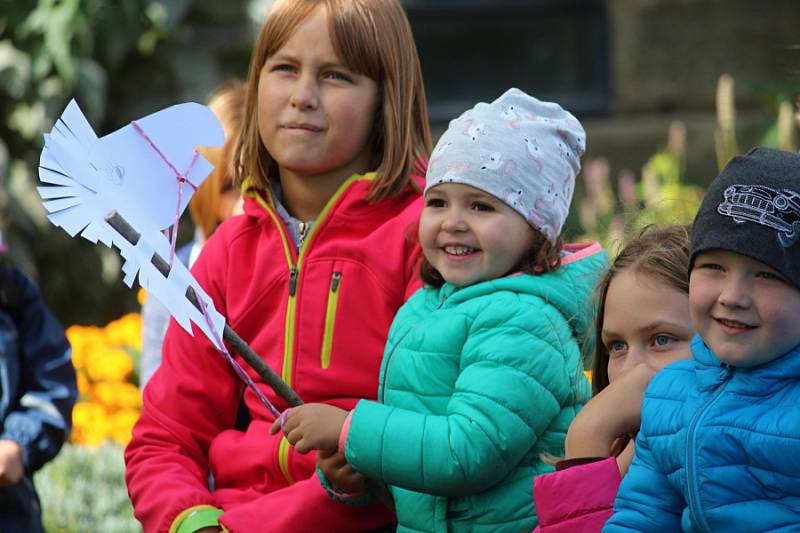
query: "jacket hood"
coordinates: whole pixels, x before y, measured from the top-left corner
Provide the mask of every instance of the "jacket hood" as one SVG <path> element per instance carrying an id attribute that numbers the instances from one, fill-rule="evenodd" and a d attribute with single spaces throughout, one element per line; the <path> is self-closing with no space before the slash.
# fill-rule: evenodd
<path id="1" fill-rule="evenodd" d="M 541 298 L 549 304 L 555 306 L 564 317 L 569 317 L 577 338 L 582 338 L 589 333 L 594 316 L 594 310 L 592 304 L 592 294 L 599 276 L 608 264 L 607 254 L 598 242 L 565 245 L 565 251 L 570 253 L 562 259 L 562 264 L 556 271 L 541 275 L 512 275 L 460 288 L 445 283 L 440 292 L 440 297 L 444 305 L 454 305 L 466 300 L 478 297 L 501 290 L 530 294 Z"/>

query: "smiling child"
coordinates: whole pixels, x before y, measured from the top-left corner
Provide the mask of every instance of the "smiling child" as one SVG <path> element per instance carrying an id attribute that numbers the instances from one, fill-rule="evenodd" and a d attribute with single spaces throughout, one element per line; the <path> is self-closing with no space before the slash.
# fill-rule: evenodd
<path id="1" fill-rule="evenodd" d="M 744 156 L 734 158 L 710 186 L 693 225 L 690 263 L 689 308 L 696 335 L 691 344 L 693 360 L 674 363 L 655 376 L 645 394 L 635 456 L 618 494 L 614 514 L 603 531 L 796 531 L 800 512 L 800 370 L 800 248 L 795 200 L 800 196 L 800 155 L 758 147 Z"/>

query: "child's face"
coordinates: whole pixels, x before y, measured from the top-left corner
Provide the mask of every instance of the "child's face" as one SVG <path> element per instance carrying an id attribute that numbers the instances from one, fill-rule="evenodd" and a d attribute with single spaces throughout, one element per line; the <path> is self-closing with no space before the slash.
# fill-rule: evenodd
<path id="1" fill-rule="evenodd" d="M 315 176 L 327 176 L 343 180 L 355 173 L 362 173 L 369 170 L 370 152 L 369 140 L 378 98 L 377 85 L 372 79 L 349 70 L 336 54 L 328 30 L 328 16 L 325 8 L 317 8 L 296 30 L 283 46 L 265 62 L 260 74 L 258 90 L 258 125 L 261 138 L 268 152 L 276 162 L 284 179 L 288 173 L 302 177 Z"/>
<path id="2" fill-rule="evenodd" d="M 609 354 L 608 377 L 610 383 L 627 370 L 639 364 L 644 364 L 657 372 L 671 362 L 691 357 L 690 341 L 694 332 L 690 320 L 689 299 L 687 294 L 654 277 L 639 273 L 633 268 L 628 268 L 615 276 L 609 284 L 605 301 L 601 341 Z"/>
<path id="3" fill-rule="evenodd" d="M 532 246 L 535 238 L 534 230 L 516 211 L 495 197 L 471 186 L 446 182 L 431 189 L 425 194 L 425 205 L 420 218 L 419 239 L 426 258 L 446 281 L 461 287 L 506 275 Z"/>
<path id="4" fill-rule="evenodd" d="M 800 344 L 800 291 L 773 269 L 761 262 L 733 252 L 714 250 L 698 254 L 690 278 L 690 306 L 693 325 L 704 341 L 721 361 L 736 366 L 754 366 L 774 360 Z"/>

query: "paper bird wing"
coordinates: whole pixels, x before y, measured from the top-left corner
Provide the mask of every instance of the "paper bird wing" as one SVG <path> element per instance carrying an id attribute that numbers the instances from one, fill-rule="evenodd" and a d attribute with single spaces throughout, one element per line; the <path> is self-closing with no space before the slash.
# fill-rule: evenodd
<path id="1" fill-rule="evenodd" d="M 225 326 L 225 317 L 216 310 L 213 302 L 183 263 L 177 260 L 174 261 L 166 276 L 152 263 L 155 255 L 165 259 L 169 257 L 170 243 L 160 231 L 147 236 L 143 234 L 136 244 L 132 244 L 112 229 L 113 235 L 113 244 L 119 248 L 122 257 L 126 260 L 122 267 L 125 283 L 131 287 L 138 271 L 140 286 L 147 290 L 148 295 L 156 298 L 188 333 L 192 334 L 191 322 L 195 323 L 218 349 L 222 349 L 222 340 L 221 336 Z M 193 288 L 197 298 L 206 304 L 206 316 L 187 299 L 187 291 L 189 287 Z"/>
<path id="2" fill-rule="evenodd" d="M 169 259 L 170 243 L 161 231 L 161 220 L 174 220 L 179 186 L 175 173 L 163 159 L 171 160 L 173 167 L 190 162 L 194 156 L 194 145 L 223 145 L 224 135 L 221 125 L 207 107 L 197 104 L 181 104 L 146 117 L 139 122 L 164 158 L 130 125 L 99 140 L 74 100 L 68 105 L 50 133 L 45 135 L 45 145 L 40 158 L 40 180 L 47 185 L 38 188 L 51 222 L 63 228 L 73 237 L 79 233 L 88 240 L 119 248 L 125 262 L 122 268 L 125 282 L 130 287 L 138 272 L 140 285 L 164 304 L 179 324 L 191 334 L 191 322 L 195 323 L 219 349 L 221 341 L 215 332 L 223 332 L 225 318 L 215 310 L 213 303 L 184 265 L 176 260 L 165 275 L 153 264 L 156 256 Z M 198 186 L 214 166 L 198 156 L 188 174 Z M 116 214 L 134 229 L 135 237 L 125 236 L 107 222 L 110 214 Z M 192 287 L 200 300 L 205 302 L 209 320 L 185 298 L 188 287 Z M 181 191 L 187 203 L 194 189 Z M 165 117 L 179 121 L 178 125 L 167 121 Z M 172 138 L 176 135 L 182 137 L 178 142 Z"/>

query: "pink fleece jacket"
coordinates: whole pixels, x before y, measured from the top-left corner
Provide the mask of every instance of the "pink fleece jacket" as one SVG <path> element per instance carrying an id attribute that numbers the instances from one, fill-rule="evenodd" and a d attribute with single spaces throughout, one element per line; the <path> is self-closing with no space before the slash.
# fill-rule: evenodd
<path id="1" fill-rule="evenodd" d="M 419 217 L 423 199 L 412 187 L 393 197 L 376 203 L 367 201 L 374 174 L 351 177 L 332 198 L 298 253 L 267 192 L 252 188 L 245 191 L 244 216 L 230 218 L 215 231 L 191 271 L 232 327 L 307 402 L 322 402 L 351 410 L 360 398 L 376 398 L 380 365 L 388 329 L 398 308 L 422 284 L 414 269 L 420 254 L 418 244 L 407 238 Z M 281 434 L 269 435 L 272 416 L 201 333 L 189 334 L 172 321 L 166 336 L 162 365 L 145 388 L 143 410 L 126 451 L 126 479 L 135 514 L 147 533 L 175 531 L 192 512 L 211 511 L 233 533 L 268 531 L 286 533 L 314 531 L 349 533 L 373 530 L 392 521 L 392 514 L 381 504 L 355 508 L 330 499 L 320 484 L 315 471 L 315 454 L 299 454 Z M 288 406 L 249 367 L 245 367 L 265 395 L 281 410 Z M 242 397 L 252 419 L 244 431 L 236 429 L 234 422 Z M 212 492 L 208 486 L 208 472 L 213 474 L 215 485 Z"/>
<path id="2" fill-rule="evenodd" d="M 605 459 L 560 470 L 534 478 L 533 483 L 534 502 L 539 524 L 534 533 L 598 533 L 613 513 L 613 505 L 621 480 L 616 458 L 610 457 Z"/>

